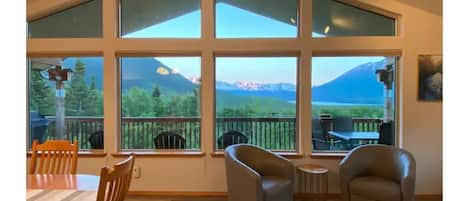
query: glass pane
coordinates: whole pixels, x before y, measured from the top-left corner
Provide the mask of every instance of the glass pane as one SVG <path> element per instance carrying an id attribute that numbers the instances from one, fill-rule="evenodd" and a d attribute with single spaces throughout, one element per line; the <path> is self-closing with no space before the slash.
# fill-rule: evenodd
<path id="1" fill-rule="evenodd" d="M 121 125 L 121 149 L 175 149 L 200 150 L 200 76 L 201 62 L 200 57 L 125 57 L 121 59 L 121 110 L 122 114 Z"/>
<path id="2" fill-rule="evenodd" d="M 296 150 L 296 109 L 297 57 L 217 57 L 216 63 L 216 149 L 223 149 L 232 144 L 243 143 L 247 143 L 257 145 L 271 150 L 286 151 Z"/>
<path id="3" fill-rule="evenodd" d="M 395 120 L 394 116 L 395 86 L 394 78 L 395 74 L 395 57 L 386 57 L 377 56 L 373 57 L 313 57 L 312 62 L 312 112 L 313 120 L 312 125 L 313 133 L 313 151 L 341 151 L 350 150 L 355 147 L 364 144 L 394 144 L 394 130 Z"/>
<path id="4" fill-rule="evenodd" d="M 92 0 L 94 1 L 87 2 L 55 14 L 30 22 L 28 26 L 29 37 L 34 38 L 91 38 L 102 37 L 102 0 Z"/>
<path id="5" fill-rule="evenodd" d="M 126 38 L 200 38 L 201 34 L 201 23 L 200 0 L 121 0 L 121 37 Z"/>
<path id="6" fill-rule="evenodd" d="M 216 38 L 266 38 L 270 37 L 279 38 L 292 38 L 297 37 L 297 0 L 273 0 L 269 1 L 261 0 L 216 0 Z"/>
<path id="7" fill-rule="evenodd" d="M 312 32 L 313 37 L 347 36 L 392 36 L 396 35 L 395 24 L 395 20 L 391 18 L 355 7 L 333 0 L 313 0 L 313 34 Z"/>
<path id="8" fill-rule="evenodd" d="M 80 149 L 103 149 L 103 61 L 101 57 L 67 57 L 65 58 L 31 58 L 29 64 L 29 108 L 30 112 L 29 119 L 29 147 L 33 140 L 37 140 L 41 143 L 49 139 L 61 139 L 78 140 Z M 69 69 L 74 71 L 67 75 Z M 55 67 L 61 64 L 61 68 Z M 55 74 L 53 72 L 63 72 Z"/>

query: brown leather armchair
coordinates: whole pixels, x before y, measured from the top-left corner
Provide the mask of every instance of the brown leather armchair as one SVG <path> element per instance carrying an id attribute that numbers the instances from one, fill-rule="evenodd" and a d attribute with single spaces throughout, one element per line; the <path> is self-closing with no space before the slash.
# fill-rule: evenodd
<path id="1" fill-rule="evenodd" d="M 415 170 L 416 166 L 415 160 L 411 154 L 405 150 L 385 145 L 365 145 L 353 149 L 339 164 L 340 184 L 344 201 L 366 200 L 389 201 L 414 201 L 415 182 L 416 174 Z"/>
<path id="2" fill-rule="evenodd" d="M 294 167 L 292 163 L 286 159 L 273 153 L 259 147 L 253 145 L 243 144 L 232 145 L 225 149 L 225 159 L 228 193 L 228 201 L 293 201 Z"/>

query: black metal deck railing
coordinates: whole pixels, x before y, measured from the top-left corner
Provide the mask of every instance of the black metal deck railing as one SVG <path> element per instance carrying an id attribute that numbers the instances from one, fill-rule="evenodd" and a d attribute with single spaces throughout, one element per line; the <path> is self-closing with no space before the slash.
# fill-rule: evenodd
<path id="1" fill-rule="evenodd" d="M 171 132 L 181 136 L 184 140 L 184 144 L 178 146 L 177 148 L 189 150 L 196 150 L 200 149 L 201 143 L 200 117 L 167 117 L 163 118 L 145 117 L 123 117 L 121 123 L 120 149 L 155 149 L 154 138 L 160 134 L 166 132 Z M 215 133 L 216 131 L 215 146 L 216 149 L 221 149 L 219 142 L 223 135 L 230 131 L 236 131 L 247 137 L 247 143 L 254 144 L 271 150 L 282 151 L 291 151 L 296 149 L 297 139 L 297 127 L 296 118 L 272 118 L 232 117 L 216 118 Z M 91 146 L 88 140 L 91 134 L 103 130 L 103 117 L 66 117 L 65 122 L 67 138 L 71 140 L 79 140 L 80 149 L 90 149 Z M 353 118 L 353 125 L 355 131 L 378 131 L 380 120 L 373 118 Z M 55 128 L 54 117 L 47 117 L 51 122 L 41 137 L 43 140 L 54 139 L 55 133 Z M 33 132 L 30 132 L 29 143 L 33 140 Z"/>

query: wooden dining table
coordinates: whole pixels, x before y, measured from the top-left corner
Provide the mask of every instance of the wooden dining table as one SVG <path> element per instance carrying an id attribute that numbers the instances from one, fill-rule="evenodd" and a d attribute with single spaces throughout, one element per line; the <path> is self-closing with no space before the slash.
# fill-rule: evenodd
<path id="1" fill-rule="evenodd" d="M 51 201 L 95 201 L 98 189 L 99 183 L 99 176 L 92 175 L 76 174 L 77 175 L 69 174 L 63 175 L 41 174 L 35 174 L 31 175 L 27 175 L 27 201 L 40 201 L 44 200 Z"/>

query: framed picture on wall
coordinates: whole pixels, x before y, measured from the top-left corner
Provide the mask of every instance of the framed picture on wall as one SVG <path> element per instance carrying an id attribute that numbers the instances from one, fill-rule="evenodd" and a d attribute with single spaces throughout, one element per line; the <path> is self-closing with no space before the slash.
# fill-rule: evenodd
<path id="1" fill-rule="evenodd" d="M 443 63 L 441 55 L 419 55 L 418 60 L 418 71 L 419 69 L 418 77 L 419 75 L 418 82 L 418 100 L 423 101 L 441 101 L 443 94 L 443 74 L 442 65 Z"/>

